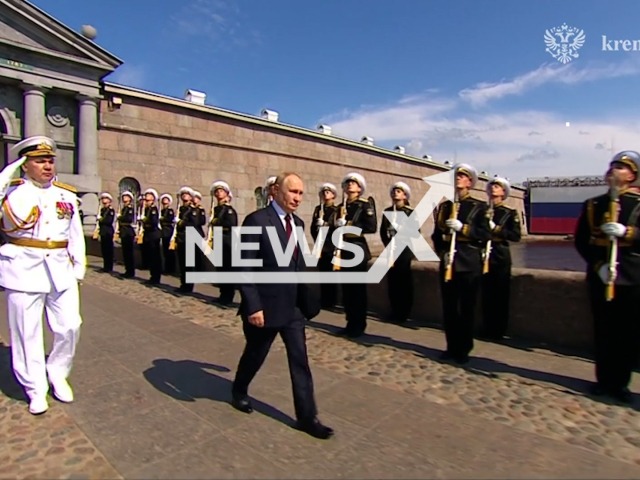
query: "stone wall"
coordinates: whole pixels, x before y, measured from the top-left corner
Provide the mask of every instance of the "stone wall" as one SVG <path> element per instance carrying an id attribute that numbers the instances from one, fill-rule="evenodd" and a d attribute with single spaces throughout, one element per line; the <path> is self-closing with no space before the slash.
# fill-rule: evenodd
<path id="1" fill-rule="evenodd" d="M 365 145 L 340 143 L 328 137 L 319 138 L 294 127 L 285 130 L 260 119 L 215 113 L 220 111 L 209 107 L 195 106 L 183 101 L 159 96 L 151 98 L 150 94 L 107 87 L 100 111 L 99 152 L 99 173 L 103 180 L 103 188 L 117 197 L 120 179 L 133 176 L 141 185 L 142 189 L 151 188 L 174 195 L 182 185 L 189 185 L 204 194 L 203 204 L 209 209 L 210 201 L 209 187 L 216 180 L 221 179 L 229 183 L 234 195 L 233 203 L 241 219 L 255 209 L 254 189 L 264 184 L 268 177 L 287 170 L 297 172 L 305 181 L 306 195 L 298 213 L 308 222 L 318 201 L 317 191 L 323 182 L 333 182 L 338 188 L 344 175 L 353 170 L 363 174 L 367 182 L 366 196 L 372 195 L 376 201 L 379 223 L 382 218 L 382 210 L 390 205 L 388 189 L 393 182 L 403 179 L 412 189 L 417 202 L 429 187 L 421 178 L 446 170 L 446 167 Z M 523 191 L 515 191 L 508 203 L 519 210 L 523 210 Z M 373 251 L 380 249 L 379 235 L 371 235 L 371 242 Z M 428 237 L 433 229 L 431 217 L 421 230 Z M 484 182 L 479 182 L 477 194 L 484 198 Z M 122 103 L 115 108 L 111 100 L 116 93 Z"/>

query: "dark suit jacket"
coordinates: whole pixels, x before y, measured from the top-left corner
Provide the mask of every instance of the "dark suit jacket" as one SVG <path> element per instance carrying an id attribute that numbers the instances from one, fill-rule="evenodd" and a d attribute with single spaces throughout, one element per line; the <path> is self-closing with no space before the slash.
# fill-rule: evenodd
<path id="1" fill-rule="evenodd" d="M 319 306 L 314 294 L 306 285 L 293 283 L 289 284 L 262 283 L 254 284 L 240 284 L 241 302 L 238 314 L 246 321 L 249 316 L 262 310 L 264 315 L 264 327 L 278 328 L 302 318 L 311 319 L 319 313 Z M 262 232 L 258 234 L 242 234 L 242 243 L 257 243 L 260 247 L 256 250 L 245 250 L 241 251 L 243 259 L 262 259 L 262 267 L 239 267 L 238 270 L 245 271 L 275 272 L 302 271 L 306 269 L 303 255 L 299 248 L 297 260 L 292 257 L 290 263 L 287 267 L 280 267 L 271 245 L 271 240 L 265 227 L 275 227 L 284 252 L 287 244 L 286 231 L 278 214 L 272 205 L 252 213 L 245 218 L 242 226 L 262 227 Z M 295 226 L 304 228 L 304 222 L 294 214 L 293 218 Z"/>

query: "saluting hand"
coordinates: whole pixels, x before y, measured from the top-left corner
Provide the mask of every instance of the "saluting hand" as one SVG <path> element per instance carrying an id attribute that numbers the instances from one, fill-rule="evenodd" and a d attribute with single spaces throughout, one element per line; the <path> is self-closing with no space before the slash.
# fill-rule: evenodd
<path id="1" fill-rule="evenodd" d="M 263 311 L 259 311 L 249 316 L 248 319 L 249 323 L 257 327 L 263 327 L 264 325 L 264 316 Z"/>

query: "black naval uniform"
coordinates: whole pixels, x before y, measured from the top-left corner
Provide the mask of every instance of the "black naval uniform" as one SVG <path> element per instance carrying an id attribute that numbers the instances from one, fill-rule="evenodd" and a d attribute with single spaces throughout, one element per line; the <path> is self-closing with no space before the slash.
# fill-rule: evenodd
<path id="1" fill-rule="evenodd" d="M 405 323 L 409 318 L 413 305 L 414 298 L 413 293 L 413 284 L 411 266 L 411 262 L 414 257 L 413 253 L 407 246 L 394 262 L 393 266 L 389 269 L 387 281 L 388 283 L 388 294 L 394 322 Z M 393 237 L 396 233 L 387 217 L 383 214 L 380 230 L 381 239 L 385 247 L 389 245 Z M 414 211 L 409 205 L 405 205 L 400 209 L 398 209 L 398 214 L 410 216 Z M 394 207 L 392 206 L 385 210 L 385 212 L 393 212 Z M 416 232 L 420 231 L 416 224 Z"/>
<path id="2" fill-rule="evenodd" d="M 160 282 L 162 271 L 162 260 L 161 247 L 160 243 L 162 234 L 159 224 L 160 215 L 157 206 L 153 205 L 144 208 L 143 234 L 142 253 L 146 265 L 150 272 L 149 283 L 156 284 Z"/>
<path id="3" fill-rule="evenodd" d="M 204 230 L 207 223 L 206 216 L 206 211 L 202 205 L 198 205 L 194 207 L 198 210 L 196 216 L 197 218 L 195 227 L 198 232 L 202 237 L 206 239 L 206 235 Z M 196 249 L 195 260 L 195 265 L 196 271 L 203 271 L 205 268 L 206 262 L 208 262 L 204 254 L 200 249 Z"/>
<path id="4" fill-rule="evenodd" d="M 237 213 L 233 207 L 227 203 L 216 205 L 214 209 L 213 219 L 211 221 L 213 227 L 222 227 L 222 255 L 223 265 L 216 269 L 221 272 L 232 272 L 232 227 L 238 226 L 238 218 Z M 232 284 L 222 283 L 219 288 L 220 292 L 219 302 L 225 306 L 233 302 L 236 287 Z"/>
<path id="5" fill-rule="evenodd" d="M 446 227 L 445 222 L 450 217 L 453 205 L 449 200 L 438 206 L 437 219 L 432 238 L 436 253 L 441 258 L 440 267 L 440 281 L 443 307 L 444 327 L 447 344 L 447 349 L 442 359 L 452 359 L 465 364 L 473 347 L 476 304 L 482 276 L 482 248 L 490 237 L 489 223 L 486 216 L 487 204 L 467 194 L 460 198 L 457 218 L 463 225 L 462 231 L 457 232 L 452 277 L 451 281 L 445 282 L 446 267 L 451 238 L 450 229 Z"/>
<path id="6" fill-rule="evenodd" d="M 330 225 L 330 219 L 338 208 L 332 203 L 324 206 L 324 211 L 323 220 L 329 227 L 322 249 L 320 258 L 318 262 L 318 270 L 321 272 L 333 272 L 333 267 L 332 260 L 335 251 L 335 247 L 332 241 L 332 236 L 335 228 Z M 337 284 L 325 283 L 320 283 L 321 297 L 321 308 L 326 309 L 331 309 L 335 307 L 337 303 Z M 316 242 L 320 228 L 316 223 L 320 215 L 320 204 L 314 209 L 310 230 L 312 237 Z"/>
<path id="7" fill-rule="evenodd" d="M 162 236 L 162 249 L 164 261 L 164 274 L 169 275 L 173 274 L 175 271 L 175 252 L 169 249 L 175 226 L 173 225 L 175 212 L 170 206 L 161 209 L 160 216 L 160 220 Z"/>
<path id="8" fill-rule="evenodd" d="M 180 270 L 180 286 L 179 291 L 185 293 L 192 292 L 194 285 L 186 283 L 186 275 L 187 271 L 193 271 L 195 268 L 186 266 L 186 227 L 193 227 L 201 231 L 202 227 L 199 224 L 199 215 L 197 207 L 192 203 L 180 206 L 178 214 L 178 222 L 176 226 L 176 247 L 179 270 Z M 197 259 L 197 251 L 196 253 L 196 261 Z"/>
<path id="9" fill-rule="evenodd" d="M 130 205 L 128 206 L 123 206 L 117 219 L 119 227 L 119 233 L 122 249 L 123 259 L 125 266 L 125 271 L 124 276 L 128 278 L 133 278 L 135 275 L 135 265 L 134 248 L 135 230 L 133 224 L 135 216 L 134 215 L 134 207 Z"/>
<path id="10" fill-rule="evenodd" d="M 610 241 L 600 230 L 600 225 L 609 222 L 609 196 L 605 194 L 585 201 L 577 224 L 574 243 L 577 250 L 587 263 L 587 281 L 594 320 L 596 379 L 595 393 L 607 393 L 626 401 L 630 399 L 628 388 L 640 351 L 640 324 L 635 313 L 640 303 L 640 196 L 630 191 L 623 191 L 619 197 L 620 209 L 618 222 L 627 226 L 627 232 L 624 238 L 618 238 L 617 276 L 613 300 L 607 301 L 605 296 L 606 286 L 598 275 L 599 269 L 604 265 L 608 265 Z"/>
<path id="11" fill-rule="evenodd" d="M 377 227 L 377 221 L 375 209 L 367 200 L 359 198 L 346 204 L 346 215 L 347 225 L 358 227 L 362 229 L 360 235 L 344 234 L 344 242 L 358 245 L 363 249 L 365 254 L 363 259 L 357 266 L 346 268 L 341 266 L 341 270 L 346 272 L 350 271 L 367 272 L 368 262 L 372 257 L 364 234 L 376 233 Z M 342 333 L 352 337 L 358 337 L 366 331 L 368 306 L 367 297 L 367 284 L 344 283 L 342 287 L 342 295 L 347 324 Z M 342 204 L 336 208 L 331 225 L 338 228 L 337 221 L 340 217 Z M 340 257 L 345 260 L 350 260 L 354 258 L 354 254 L 346 250 L 341 250 Z"/>
<path id="12" fill-rule="evenodd" d="M 491 235 L 491 251 L 489 261 L 489 271 L 483 275 L 482 284 L 483 336 L 490 339 L 497 340 L 502 339 L 506 333 L 508 326 L 510 303 L 511 269 L 512 265 L 509 242 L 519 242 L 521 238 L 521 225 L 520 218 L 516 210 L 508 207 L 501 203 L 494 205 L 493 221 L 496 226 Z"/>
<path id="13" fill-rule="evenodd" d="M 110 206 L 107 207 L 103 206 L 100 211 L 99 230 L 101 253 L 103 260 L 103 271 L 108 273 L 113 271 L 114 257 L 114 243 L 113 239 L 114 235 L 114 221 L 115 213 L 114 209 Z"/>

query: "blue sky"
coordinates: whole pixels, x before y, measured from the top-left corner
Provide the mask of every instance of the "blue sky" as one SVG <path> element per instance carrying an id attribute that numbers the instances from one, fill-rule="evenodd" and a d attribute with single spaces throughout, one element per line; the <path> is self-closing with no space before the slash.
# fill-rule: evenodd
<path id="1" fill-rule="evenodd" d="M 602 51 L 602 38 L 640 41 L 640 0 L 565 0 L 561 1 L 465 0 L 438 1 L 418 0 L 326 0 L 322 2 L 283 0 L 34 0 L 35 4 L 75 30 L 88 23 L 99 29 L 96 42 L 126 62 L 108 80 L 181 98 L 188 87 L 207 93 L 207 104 L 255 115 L 266 107 L 279 112 L 281 122 L 313 128 L 322 122 L 331 126 L 334 134 L 357 140 L 366 134 L 383 147 L 405 146 L 407 153 L 418 156 L 429 154 L 437 161 L 464 161 L 486 171 L 520 181 L 529 177 L 602 174 L 612 150 L 640 149 L 640 51 Z M 545 51 L 544 31 L 566 24 L 584 31 L 585 41 L 568 64 L 560 63 Z"/>

